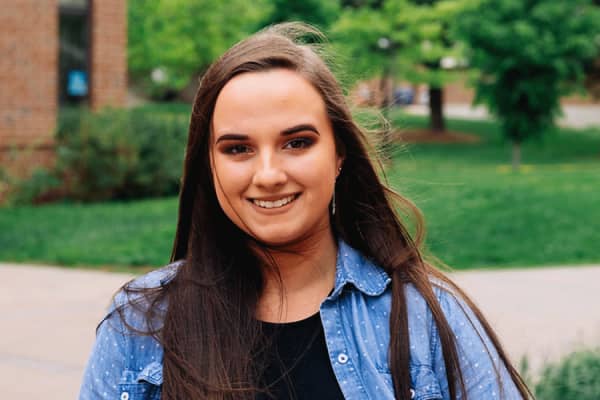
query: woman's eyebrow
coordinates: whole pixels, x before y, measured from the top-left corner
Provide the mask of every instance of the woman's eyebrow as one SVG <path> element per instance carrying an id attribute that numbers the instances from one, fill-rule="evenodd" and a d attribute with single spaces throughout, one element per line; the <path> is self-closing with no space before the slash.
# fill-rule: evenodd
<path id="1" fill-rule="evenodd" d="M 317 134 L 317 135 L 321 135 L 320 134 L 316 127 L 311 124 L 300 124 L 286 129 L 281 132 L 281 135 L 285 136 L 288 135 L 303 131 L 311 131 Z"/>
<path id="2" fill-rule="evenodd" d="M 232 140 L 239 141 L 248 140 L 248 136 L 243 134 L 229 133 L 231 134 L 225 134 L 218 137 L 215 143 L 219 143 L 221 141 Z"/>
<path id="3" fill-rule="evenodd" d="M 281 132 L 282 136 L 292 135 L 292 134 L 303 131 L 311 131 L 319 135 L 320 135 L 316 127 L 311 124 L 301 124 L 288 128 L 287 128 Z M 236 133 L 227 133 L 219 136 L 215 142 L 215 144 L 224 141 L 241 141 L 248 140 L 250 136 Z"/>

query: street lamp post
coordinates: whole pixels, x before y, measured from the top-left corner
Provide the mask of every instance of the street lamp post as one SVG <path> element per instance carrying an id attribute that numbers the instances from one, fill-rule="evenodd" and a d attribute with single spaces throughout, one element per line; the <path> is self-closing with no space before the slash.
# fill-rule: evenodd
<path id="1" fill-rule="evenodd" d="M 389 38 L 385 37 L 380 37 L 377 41 L 377 45 L 378 47 L 384 55 L 384 59 L 382 75 L 381 77 L 379 90 L 381 94 L 381 110 L 383 115 L 386 120 L 389 120 L 390 115 L 389 110 L 392 104 L 392 96 L 391 96 L 393 88 L 391 73 L 391 61 L 390 53 L 392 48 L 392 44 Z M 383 152 L 386 158 L 390 156 L 390 150 L 392 139 L 391 124 L 390 127 L 384 130 L 383 134 L 382 147 Z"/>
<path id="2" fill-rule="evenodd" d="M 391 42 L 389 38 L 385 37 L 380 37 L 377 42 L 377 45 L 384 55 L 385 60 L 384 61 L 382 75 L 380 82 L 380 92 L 382 96 L 381 104 L 381 108 L 386 118 L 388 117 L 388 110 L 391 105 L 391 90 L 390 86 L 391 76 L 391 72 L 389 56 L 389 52 L 391 48 Z"/>

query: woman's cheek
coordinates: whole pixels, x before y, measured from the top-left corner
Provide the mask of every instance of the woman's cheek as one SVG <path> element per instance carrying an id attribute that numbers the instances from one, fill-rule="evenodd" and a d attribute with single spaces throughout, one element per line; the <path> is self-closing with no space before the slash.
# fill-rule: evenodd
<path id="1" fill-rule="evenodd" d="M 224 191 L 241 190 L 252 180 L 252 175 L 247 163 L 241 162 L 237 162 L 221 158 L 215 158 L 215 174 Z"/>
<path id="2" fill-rule="evenodd" d="M 332 186 L 335 179 L 335 164 L 332 157 L 328 157 L 324 159 L 320 157 L 307 157 L 300 162 L 295 164 L 288 169 L 290 176 L 307 185 L 317 185 L 325 188 L 329 182 Z"/>

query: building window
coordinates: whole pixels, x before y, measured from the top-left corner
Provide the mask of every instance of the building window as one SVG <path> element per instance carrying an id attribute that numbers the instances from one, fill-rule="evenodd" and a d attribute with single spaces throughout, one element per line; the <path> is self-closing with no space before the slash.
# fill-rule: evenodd
<path id="1" fill-rule="evenodd" d="M 59 0 L 59 104 L 76 104 L 87 103 L 89 95 L 89 61 L 90 31 L 89 4 L 88 0 Z"/>

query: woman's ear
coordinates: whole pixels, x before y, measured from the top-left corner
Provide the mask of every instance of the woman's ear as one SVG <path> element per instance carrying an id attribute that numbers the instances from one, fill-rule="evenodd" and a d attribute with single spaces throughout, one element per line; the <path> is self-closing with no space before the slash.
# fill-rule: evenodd
<path id="1" fill-rule="evenodd" d="M 340 156 L 337 157 L 336 166 L 336 178 L 340 175 L 342 168 L 344 160 L 344 158 Z"/>

